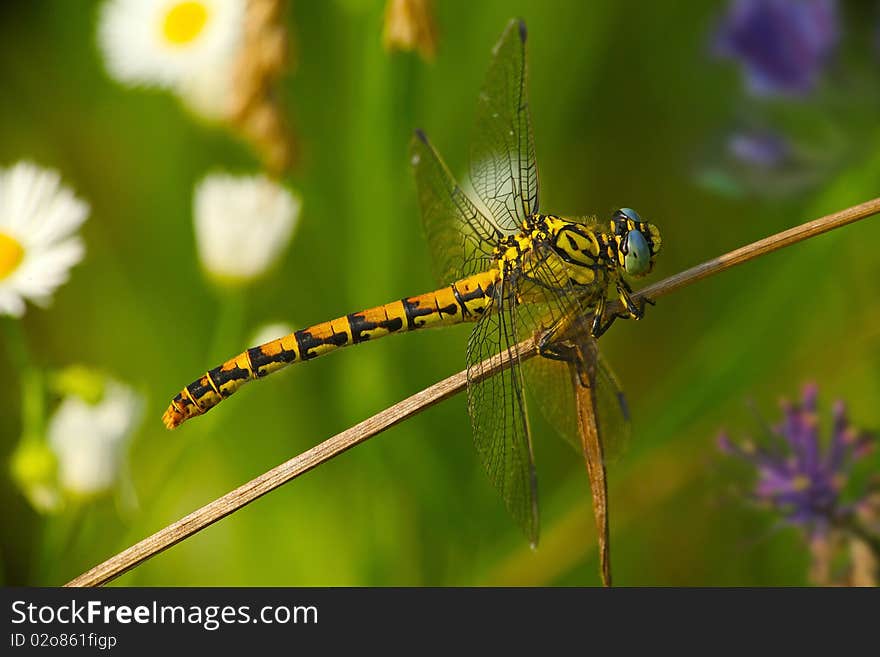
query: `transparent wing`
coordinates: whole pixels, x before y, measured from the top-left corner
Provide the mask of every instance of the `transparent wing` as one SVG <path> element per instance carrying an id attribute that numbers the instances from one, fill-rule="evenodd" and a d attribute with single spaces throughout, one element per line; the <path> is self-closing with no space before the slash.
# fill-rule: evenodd
<path id="1" fill-rule="evenodd" d="M 434 273 L 440 283 L 445 284 L 486 269 L 491 263 L 494 246 L 501 234 L 499 227 L 480 212 L 457 184 L 446 166 L 423 132 L 417 129 L 410 145 L 410 160 L 413 168 L 424 227 L 432 257 Z"/>
<path id="2" fill-rule="evenodd" d="M 479 197 L 502 229 L 515 231 L 538 210 L 538 179 L 534 143 L 529 116 L 527 93 L 526 43 L 526 28 L 521 20 L 511 20 L 493 51 L 493 57 L 479 98 L 475 128 L 471 151 L 471 181 Z"/>
<path id="3" fill-rule="evenodd" d="M 538 542 L 538 528 L 537 485 L 529 425 L 527 419 L 521 368 L 517 359 L 514 306 L 502 300 L 498 310 L 483 316 L 473 330 L 468 346 L 468 408 L 471 419 L 476 450 L 489 478 L 501 495 L 509 511 L 522 528 L 533 546 Z M 510 367 L 484 380 L 481 362 L 505 351 L 513 360 Z"/>
<path id="4" fill-rule="evenodd" d="M 580 454 L 583 450 L 578 426 L 575 390 L 575 385 L 582 385 L 568 363 L 552 360 L 538 356 L 523 363 L 526 387 L 531 399 L 553 428 Z M 595 341 L 589 338 L 594 343 L 581 350 L 595 353 L 595 367 L 587 369 L 590 383 L 595 389 L 596 410 L 599 430 L 606 460 L 613 460 L 624 451 L 631 437 L 631 426 L 627 402 L 615 376 L 605 360 L 595 349 Z"/>
<path id="5" fill-rule="evenodd" d="M 588 344 L 582 347 L 582 351 L 593 352 L 594 369 L 589 373 L 591 384 L 595 389 L 596 409 L 599 429 L 606 461 L 613 460 L 624 452 L 631 438 L 631 424 L 628 403 L 617 378 L 605 359 L 598 350 L 598 342 L 587 336 Z"/>
<path id="6" fill-rule="evenodd" d="M 553 360 L 539 356 L 523 363 L 526 387 L 548 422 L 580 453 L 582 448 L 577 416 L 575 386 L 586 384 L 594 388 L 597 419 L 606 458 L 613 458 L 622 452 L 630 438 L 630 421 L 626 400 L 616 377 L 599 351 L 597 342 L 588 332 L 596 290 L 573 287 L 565 273 L 565 267 L 554 251 L 547 246 L 538 244 L 524 267 L 529 276 L 520 278 L 518 291 L 525 303 L 518 308 L 519 333 L 524 336 L 556 326 L 568 326 L 561 344 L 577 362 Z"/>
<path id="7" fill-rule="evenodd" d="M 529 399 L 549 423 L 579 454 L 582 450 L 577 420 L 574 382 L 571 369 L 567 363 L 548 359 L 539 356 L 531 359 L 523 364 L 524 376 Z"/>

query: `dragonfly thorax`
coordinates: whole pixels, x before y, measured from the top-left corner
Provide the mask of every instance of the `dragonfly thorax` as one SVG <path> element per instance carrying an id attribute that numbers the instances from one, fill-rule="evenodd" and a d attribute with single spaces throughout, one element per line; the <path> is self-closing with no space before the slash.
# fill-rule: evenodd
<path id="1" fill-rule="evenodd" d="M 513 234 L 499 240 L 495 254 L 502 272 L 521 272 L 528 275 L 530 267 L 538 264 L 547 265 L 548 255 L 553 253 L 554 268 L 564 268 L 573 285 L 592 285 L 604 270 L 616 269 L 618 260 L 617 243 L 612 234 L 598 231 L 586 224 L 551 215 L 533 215 L 519 233 Z"/>
<path id="2" fill-rule="evenodd" d="M 659 230 L 653 225 L 642 221 L 633 209 L 623 208 L 614 214 L 606 231 L 601 230 L 594 220 L 581 221 L 567 219 L 553 215 L 531 215 L 519 231 L 498 240 L 495 251 L 495 256 L 502 277 L 514 274 L 531 277 L 533 267 L 551 267 L 556 281 L 566 281 L 573 286 L 603 289 L 611 279 L 619 278 L 623 274 L 642 276 L 649 272 L 660 246 Z"/>

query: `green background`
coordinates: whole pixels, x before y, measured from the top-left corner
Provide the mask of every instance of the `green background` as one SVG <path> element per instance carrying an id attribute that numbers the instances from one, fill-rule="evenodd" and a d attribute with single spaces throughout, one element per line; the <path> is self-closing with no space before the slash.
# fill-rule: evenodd
<path id="1" fill-rule="evenodd" d="M 817 122 L 837 126 L 839 157 L 810 185 L 785 194 L 718 194 L 695 182 L 713 144 L 737 116 L 754 111 L 735 67 L 706 56 L 709 34 L 723 3 L 438 1 L 439 52 L 432 65 L 411 54 L 388 55 L 381 46 L 382 2 L 295 2 L 288 13 L 296 64 L 281 89 L 301 149 L 299 165 L 286 181 L 301 193 L 305 205 L 291 246 L 277 270 L 237 299 L 217 293 L 201 272 L 195 254 L 191 210 L 193 185 L 211 170 L 256 173 L 260 164 L 249 149 L 226 131 L 197 122 L 169 93 L 126 89 L 107 78 L 95 43 L 96 5 L 77 2 L 4 2 L 0 14 L 0 162 L 4 167 L 25 158 L 56 169 L 93 210 L 82 231 L 89 252 L 47 311 L 31 308 L 22 322 L 33 359 L 47 369 L 80 363 L 104 369 L 147 394 L 146 417 L 131 446 L 130 469 L 139 507 L 122 512 L 112 496 L 88 506 L 74 531 L 71 519 L 39 517 L 4 474 L 0 488 L 2 578 L 6 584 L 59 584 L 236 486 L 464 366 L 467 326 L 418 334 L 349 349 L 250 386 L 206 416 L 169 434 L 159 419 L 169 400 L 185 383 L 243 347 L 256 325 L 281 319 L 298 328 L 434 287 L 406 153 L 412 128 L 423 127 L 455 173 L 464 173 L 475 102 L 492 47 L 510 16 L 523 16 L 529 27 L 530 96 L 544 212 L 607 215 L 621 205 L 634 207 L 663 231 L 664 247 L 653 281 L 785 228 L 876 196 L 880 185 L 880 130 L 875 122 L 880 61 L 869 47 L 869 3 L 848 4 L 844 48 L 820 101 L 771 105 L 787 126 L 809 135 Z M 634 421 L 634 439 L 609 471 L 613 562 L 616 583 L 633 585 L 772 585 L 805 583 L 808 560 L 800 535 L 728 495 L 730 480 L 714 445 L 721 426 L 739 435 L 752 428 L 745 402 L 751 397 L 772 418 L 780 396 L 797 396 L 804 381 L 819 382 L 825 409 L 835 397 L 847 400 L 857 426 L 880 426 L 879 218 L 872 218 L 755 261 L 663 298 L 642 322 L 618 322 L 601 343 L 627 392 Z M 428 410 L 289 484 L 116 580 L 124 585 L 346 585 L 599 584 L 588 483 L 582 459 L 533 414 L 542 519 L 541 545 L 532 552 L 485 476 L 474 454 L 463 394 Z M 6 464 L 21 432 L 18 374 L 6 348 L 0 350 L 0 455 Z"/>

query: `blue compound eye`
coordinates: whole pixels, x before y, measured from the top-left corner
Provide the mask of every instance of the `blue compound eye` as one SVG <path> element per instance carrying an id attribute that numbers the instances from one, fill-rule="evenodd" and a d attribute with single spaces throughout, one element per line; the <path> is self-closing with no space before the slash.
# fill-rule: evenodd
<path id="1" fill-rule="evenodd" d="M 625 255 L 624 264 L 626 272 L 630 275 L 635 276 L 643 275 L 649 272 L 651 268 L 651 251 L 648 243 L 644 235 L 639 231 L 635 230 L 628 233 L 625 242 Z"/>
<path id="2" fill-rule="evenodd" d="M 618 211 L 624 215 L 628 218 L 637 223 L 641 223 L 641 219 L 639 215 L 638 215 L 636 211 L 630 208 L 622 208 Z"/>

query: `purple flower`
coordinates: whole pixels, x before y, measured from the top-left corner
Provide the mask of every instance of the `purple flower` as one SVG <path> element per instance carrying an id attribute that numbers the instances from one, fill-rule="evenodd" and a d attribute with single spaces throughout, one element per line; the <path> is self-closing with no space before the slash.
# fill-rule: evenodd
<path id="1" fill-rule="evenodd" d="M 841 494 L 855 462 L 865 457 L 876 444 L 876 436 L 854 429 L 849 422 L 844 405 L 840 400 L 834 406 L 830 440 L 825 444 L 820 440 L 819 419 L 817 413 L 817 386 L 810 384 L 804 388 L 801 404 L 782 401 L 783 419 L 779 424 L 769 428 L 764 439 L 759 443 L 749 440 L 736 444 L 724 433 L 718 438 L 721 451 L 744 460 L 756 470 L 756 482 L 750 494 L 752 501 L 774 509 L 788 522 L 805 528 L 814 536 L 825 533 L 853 513 L 856 506 L 843 502 Z"/>
<path id="2" fill-rule="evenodd" d="M 749 166 L 764 169 L 773 169 L 782 165 L 790 159 L 791 149 L 789 142 L 781 135 L 767 130 L 742 130 L 731 134 L 727 141 L 727 149 L 729 153 L 736 161 Z"/>
<path id="3" fill-rule="evenodd" d="M 839 35 L 836 0 L 732 0 L 726 15 L 714 36 L 713 51 L 720 56 L 735 60 L 743 67 L 749 91 L 757 95 L 803 95 L 813 90 L 838 41 Z"/>

